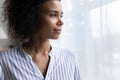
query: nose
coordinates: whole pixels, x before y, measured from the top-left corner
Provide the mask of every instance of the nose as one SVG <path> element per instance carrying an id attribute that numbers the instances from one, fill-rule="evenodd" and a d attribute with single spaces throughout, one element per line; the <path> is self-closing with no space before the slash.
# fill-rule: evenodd
<path id="1" fill-rule="evenodd" d="M 59 18 L 57 24 L 57 26 L 62 26 L 64 24 L 62 20 L 60 19 L 62 18 Z"/>

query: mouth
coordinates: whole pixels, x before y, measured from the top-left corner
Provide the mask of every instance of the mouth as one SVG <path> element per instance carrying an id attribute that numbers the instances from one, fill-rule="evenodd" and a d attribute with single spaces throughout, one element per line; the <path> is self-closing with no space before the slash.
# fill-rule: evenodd
<path id="1" fill-rule="evenodd" d="M 63 30 L 59 29 L 53 29 L 54 32 L 58 34 L 61 34 L 61 31 Z"/>

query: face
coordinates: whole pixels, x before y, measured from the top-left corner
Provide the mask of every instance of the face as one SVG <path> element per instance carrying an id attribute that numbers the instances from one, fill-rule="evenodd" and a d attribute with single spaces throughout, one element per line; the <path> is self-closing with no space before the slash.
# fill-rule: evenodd
<path id="1" fill-rule="evenodd" d="M 56 0 L 50 0 L 46 1 L 41 7 L 40 10 L 39 20 L 40 18 L 39 22 L 40 20 L 39 24 L 39 28 L 37 32 L 37 35 L 42 38 L 45 39 L 58 39 L 60 34 L 61 34 L 62 28 L 63 23 L 61 19 L 63 13 L 62 10 L 60 2 Z"/>

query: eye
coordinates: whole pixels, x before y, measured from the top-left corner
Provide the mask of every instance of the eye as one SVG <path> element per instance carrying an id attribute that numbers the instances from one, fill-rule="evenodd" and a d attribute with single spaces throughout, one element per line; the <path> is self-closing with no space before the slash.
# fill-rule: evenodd
<path id="1" fill-rule="evenodd" d="M 57 14 L 55 13 L 50 13 L 50 17 L 54 17 L 52 18 L 57 17 Z"/>
<path id="2" fill-rule="evenodd" d="M 62 18 L 63 17 L 63 13 L 60 17 Z"/>

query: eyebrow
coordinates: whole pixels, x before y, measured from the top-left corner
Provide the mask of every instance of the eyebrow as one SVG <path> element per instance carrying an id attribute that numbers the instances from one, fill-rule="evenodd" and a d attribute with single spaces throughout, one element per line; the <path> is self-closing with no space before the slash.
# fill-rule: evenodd
<path id="1" fill-rule="evenodd" d="M 55 10 L 50 10 L 47 12 L 52 12 L 59 13 L 59 11 Z M 60 13 L 63 14 L 63 11 Z"/>

